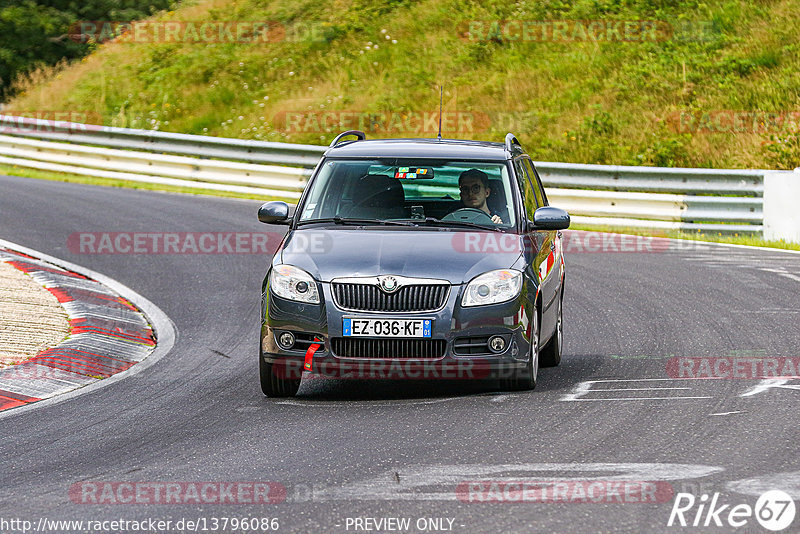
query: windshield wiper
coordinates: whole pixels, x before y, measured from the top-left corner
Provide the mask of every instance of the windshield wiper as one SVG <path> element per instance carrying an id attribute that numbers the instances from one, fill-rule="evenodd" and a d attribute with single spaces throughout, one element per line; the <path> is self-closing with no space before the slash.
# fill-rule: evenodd
<path id="1" fill-rule="evenodd" d="M 492 227 L 472 222 L 455 220 L 442 220 L 431 217 L 426 217 L 424 220 L 420 219 L 417 224 L 426 224 L 436 226 L 445 226 L 443 227 L 453 226 L 473 228 L 484 230 L 489 230 L 499 232 L 503 231 L 497 227 Z"/>
<path id="2" fill-rule="evenodd" d="M 369 224 L 374 225 L 413 226 L 415 226 L 413 223 L 401 221 L 377 219 L 365 218 L 346 218 L 335 216 L 335 217 L 315 219 L 301 221 L 297 224 L 300 225 L 314 223 L 333 223 L 339 225 L 365 225 Z"/>
<path id="3" fill-rule="evenodd" d="M 366 218 L 346 218 L 335 216 L 333 217 L 307 220 L 298 222 L 298 226 L 301 225 L 315 223 L 333 223 L 339 225 L 373 225 L 414 226 L 425 225 L 445 227 L 463 227 L 502 232 L 501 228 L 488 226 L 472 222 L 455 220 L 442 220 L 432 217 L 427 217 L 424 219 L 415 219 L 410 221 L 390 220 Z"/>

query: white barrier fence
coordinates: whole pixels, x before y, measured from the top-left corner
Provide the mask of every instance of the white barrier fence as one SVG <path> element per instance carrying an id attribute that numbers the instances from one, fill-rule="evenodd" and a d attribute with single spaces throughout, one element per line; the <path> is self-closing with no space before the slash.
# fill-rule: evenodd
<path id="1" fill-rule="evenodd" d="M 564 206 L 573 216 L 576 223 L 594 226 L 620 226 L 732 233 L 762 233 L 764 218 L 763 207 L 764 177 L 766 170 L 728 170 L 567 164 L 563 163 L 537 162 L 536 166 L 553 204 Z"/>
<path id="2" fill-rule="evenodd" d="M 56 142 L 44 141 L 0 135 L 0 164 L 14 165 L 42 170 L 71 173 L 97 177 L 153 183 L 159 184 L 230 191 L 279 197 L 291 200 L 298 200 L 310 173 L 309 169 L 272 165 L 254 164 L 220 160 L 197 158 Z"/>
<path id="3" fill-rule="evenodd" d="M 119 128 L 0 115 L 0 164 L 97 177 L 255 194 L 292 201 L 298 199 L 310 174 L 326 147 L 255 141 Z M 754 233 L 768 238 L 800 241 L 800 173 L 758 170 L 729 170 L 590 165 L 537 162 L 536 167 L 546 187 L 550 202 L 569 211 L 575 223 L 592 226 L 619 226 L 732 233 Z"/>
<path id="4" fill-rule="evenodd" d="M 765 239 L 774 240 L 783 240 L 789 242 L 800 243 L 800 168 L 796 168 L 794 172 L 782 172 L 778 171 L 766 173 L 764 180 L 765 185 L 763 198 L 765 215 L 763 235 Z"/>

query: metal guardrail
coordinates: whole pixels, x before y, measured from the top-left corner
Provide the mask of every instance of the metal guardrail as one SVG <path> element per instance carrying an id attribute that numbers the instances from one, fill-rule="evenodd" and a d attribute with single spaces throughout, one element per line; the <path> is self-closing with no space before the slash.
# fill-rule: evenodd
<path id="1" fill-rule="evenodd" d="M 324 147 L 313 145 L 290 144 L 163 132 L 153 130 L 131 129 L 20 117 L 5 115 L 0 115 L 0 133 L 39 139 L 161 153 L 165 153 L 252 163 L 313 167 L 324 151 Z"/>
<path id="2" fill-rule="evenodd" d="M 129 150 L 113 149 L 67 143 L 60 143 L 0 135 L 0 163 L 52 171 L 74 173 L 98 177 L 198 188 L 223 190 L 280 197 L 290 199 L 298 199 L 310 173 L 310 169 L 271 165 L 263 165 L 211 159 L 202 159 Z"/>
<path id="3" fill-rule="evenodd" d="M 547 190 L 548 198 L 555 204 L 564 206 L 579 224 L 607 226 L 624 226 L 734 233 L 762 233 L 763 219 L 764 170 L 730 170 L 597 165 L 536 162 L 536 167 Z"/>
<path id="4" fill-rule="evenodd" d="M 633 191 L 695 195 L 729 195 L 759 197 L 763 195 L 763 170 L 727 170 L 688 168 L 673 168 L 556 163 L 548 162 L 539 162 L 535 165 L 541 177 L 550 187 L 567 188 L 586 188 L 622 191 Z"/>
<path id="5" fill-rule="evenodd" d="M 295 200 L 299 197 L 310 173 L 327 147 L 235 139 L 42 120 L 0 114 L 0 163 L 52 171 L 76 173 L 92 176 L 198 188 L 241 192 Z M 569 211 L 575 223 L 593 226 L 625 226 L 664 229 L 702 230 L 713 232 L 761 233 L 764 227 L 763 200 L 765 171 L 665 168 L 628 166 L 585 165 L 545 162 L 535 163 L 552 203 Z"/>

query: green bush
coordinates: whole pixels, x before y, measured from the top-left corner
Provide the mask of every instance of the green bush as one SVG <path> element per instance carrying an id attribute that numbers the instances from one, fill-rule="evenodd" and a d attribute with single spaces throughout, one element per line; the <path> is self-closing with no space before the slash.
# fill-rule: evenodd
<path id="1" fill-rule="evenodd" d="M 84 56 L 93 49 L 92 43 L 70 38 L 70 26 L 79 21 L 114 21 L 127 22 L 146 17 L 160 10 L 170 8 L 175 0 L 82 0 L 78 2 L 67 0 L 0 0 L 0 99 L 9 96 L 11 84 L 17 76 L 38 66 L 55 64 L 59 62 Z"/>

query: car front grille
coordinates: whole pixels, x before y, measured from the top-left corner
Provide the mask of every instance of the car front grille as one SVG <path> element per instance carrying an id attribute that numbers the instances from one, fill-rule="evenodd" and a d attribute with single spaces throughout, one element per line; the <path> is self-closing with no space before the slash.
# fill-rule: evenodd
<path id="1" fill-rule="evenodd" d="M 408 285 L 402 287 L 393 293 L 385 293 L 377 285 L 346 283 L 332 283 L 333 293 L 337 306 L 343 309 L 365 311 L 408 312 L 416 312 L 437 310 L 445 304 L 449 290 L 449 285 L 443 284 Z"/>
<path id="2" fill-rule="evenodd" d="M 446 340 L 440 339 L 409 339 L 391 338 L 381 339 L 333 337 L 331 341 L 334 355 L 341 358 L 388 358 L 411 359 L 437 359 L 443 357 L 446 349 Z"/>

